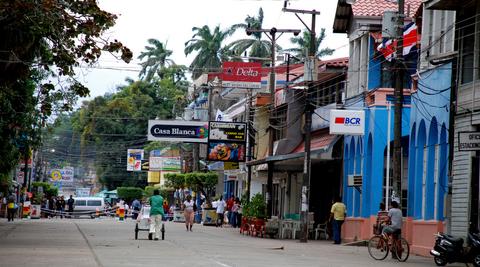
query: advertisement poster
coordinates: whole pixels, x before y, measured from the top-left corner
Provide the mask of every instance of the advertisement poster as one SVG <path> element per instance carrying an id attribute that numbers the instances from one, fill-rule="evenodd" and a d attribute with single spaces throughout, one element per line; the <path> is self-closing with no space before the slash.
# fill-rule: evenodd
<path id="1" fill-rule="evenodd" d="M 65 183 L 73 183 L 74 175 L 74 168 L 72 167 L 63 167 L 65 168 L 58 169 L 54 169 L 50 170 L 50 181 L 54 182 Z"/>
<path id="2" fill-rule="evenodd" d="M 245 143 L 226 142 L 218 141 L 212 141 L 208 143 L 208 151 L 207 160 L 212 161 L 230 161 L 234 162 L 245 161 Z"/>
<path id="3" fill-rule="evenodd" d="M 220 141 L 245 142 L 246 140 L 246 123 L 236 122 L 226 122 L 210 121 L 209 124 L 209 141 L 215 140 Z"/>
<path id="4" fill-rule="evenodd" d="M 148 120 L 148 141 L 186 142 L 195 143 L 206 143 L 208 140 L 208 123 L 199 121 L 172 121 L 152 120 Z"/>
<path id="5" fill-rule="evenodd" d="M 144 149 L 128 149 L 127 152 L 127 171 L 141 171 L 141 160 L 143 160 Z"/>
<path id="6" fill-rule="evenodd" d="M 151 157 L 149 158 L 150 162 L 150 171 L 181 171 L 181 164 L 180 157 Z"/>

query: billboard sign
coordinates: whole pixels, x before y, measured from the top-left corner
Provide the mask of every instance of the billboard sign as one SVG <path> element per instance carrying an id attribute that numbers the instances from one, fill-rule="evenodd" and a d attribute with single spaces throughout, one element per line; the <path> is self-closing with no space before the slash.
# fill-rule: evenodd
<path id="1" fill-rule="evenodd" d="M 173 121 L 153 120 L 149 120 L 148 125 L 148 141 L 186 142 L 195 143 L 207 143 L 208 139 L 208 122 L 192 121 Z"/>
<path id="2" fill-rule="evenodd" d="M 365 127 L 365 115 L 363 110 L 336 110 L 332 109 L 330 112 L 330 134 L 360 135 L 364 135 Z"/>
<path id="3" fill-rule="evenodd" d="M 246 123 L 236 122 L 227 122 L 209 121 L 209 141 L 214 140 L 218 141 L 245 142 L 246 140 Z"/>
<path id="4" fill-rule="evenodd" d="M 50 172 L 50 181 L 53 182 L 69 183 L 73 183 L 74 173 L 74 168 L 72 167 L 64 167 L 60 169 L 51 169 Z"/>
<path id="5" fill-rule="evenodd" d="M 127 152 L 127 171 L 141 171 L 141 161 L 143 160 L 144 150 L 142 149 L 128 149 Z"/>
<path id="6" fill-rule="evenodd" d="M 91 189 L 89 188 L 76 188 L 75 195 L 77 197 L 86 197 L 90 196 L 90 193 Z"/>
<path id="7" fill-rule="evenodd" d="M 261 63 L 253 62 L 223 62 L 222 87 L 238 88 L 261 89 L 261 72 L 262 68 Z"/>
<path id="8" fill-rule="evenodd" d="M 180 157 L 151 157 L 149 158 L 150 162 L 150 171 L 181 171 L 181 164 Z"/>
<path id="9" fill-rule="evenodd" d="M 207 160 L 212 161 L 230 161 L 234 162 L 245 161 L 245 143 L 241 142 L 233 142 L 213 141 L 208 142 L 208 149 Z"/>

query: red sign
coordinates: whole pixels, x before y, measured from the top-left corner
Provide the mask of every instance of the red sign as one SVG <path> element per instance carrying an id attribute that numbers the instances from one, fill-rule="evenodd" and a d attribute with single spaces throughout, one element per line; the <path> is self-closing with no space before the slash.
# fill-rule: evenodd
<path id="1" fill-rule="evenodd" d="M 257 88 L 261 88 L 261 73 L 262 67 L 260 63 L 251 62 L 224 62 L 223 65 L 222 84 L 224 87 L 243 88 L 250 88 L 254 89 Z"/>

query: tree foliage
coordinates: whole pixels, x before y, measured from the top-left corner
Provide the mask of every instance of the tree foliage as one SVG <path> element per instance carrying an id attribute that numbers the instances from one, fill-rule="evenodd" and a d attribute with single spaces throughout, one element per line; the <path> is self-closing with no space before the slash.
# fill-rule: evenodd
<path id="1" fill-rule="evenodd" d="M 146 183 L 146 173 L 126 172 L 127 156 L 127 148 L 143 148 L 147 142 L 145 135 L 148 125 L 148 119 L 171 119 L 181 112 L 181 107 L 185 106 L 185 88 L 175 85 L 171 77 L 165 77 L 163 80 L 155 79 L 151 82 L 143 81 L 137 81 L 119 89 L 117 93 L 96 98 L 91 101 L 84 102 L 82 106 L 73 116 L 72 121 L 74 128 L 82 137 L 83 154 L 91 154 L 95 161 L 95 167 L 97 176 L 102 184 L 111 189 L 121 186 L 131 186 L 144 187 Z"/>
<path id="2" fill-rule="evenodd" d="M 6 174 L 18 163 L 20 153 L 25 154 L 33 147 L 38 146 L 40 137 L 39 130 L 46 119 L 55 109 L 70 110 L 77 96 L 88 96 L 89 90 L 74 79 L 74 70 L 82 61 L 88 64 L 94 63 L 104 51 L 118 53 L 124 61 L 129 62 L 132 56 L 131 51 L 117 40 L 109 41 L 102 38 L 102 34 L 115 24 L 116 16 L 100 9 L 95 0 L 76 1 L 72 0 L 51 0 L 47 1 L 25 0 L 0 1 L 0 109 L 2 113 L 0 124 L 0 134 L 4 141 L 0 143 L 0 152 L 2 159 L 0 166 L 0 173 Z M 58 85 L 54 79 L 66 81 L 68 86 Z M 48 75 L 50 80 L 44 80 Z"/>
<path id="3" fill-rule="evenodd" d="M 138 56 L 138 59 L 145 60 L 140 64 L 142 68 L 139 74 L 139 77 L 144 79 L 147 81 L 151 81 L 154 76 L 157 75 L 162 79 L 163 73 L 160 71 L 167 65 L 175 65 L 174 61 L 169 58 L 172 55 L 173 51 L 166 48 L 166 43 L 164 44 L 156 39 L 148 39 L 148 43 L 152 46 L 145 46 L 145 50 Z"/>
<path id="4" fill-rule="evenodd" d="M 142 199 L 144 192 L 145 191 L 141 188 L 135 187 L 118 187 L 117 190 L 117 196 L 122 199 L 129 203 L 135 199 Z"/>
<path id="5" fill-rule="evenodd" d="M 253 38 L 248 38 L 236 40 L 231 43 L 226 48 L 231 51 L 235 55 L 240 56 L 248 50 L 250 57 L 270 58 L 272 53 L 272 43 L 270 40 L 266 40 L 262 39 L 264 33 L 258 32 L 253 32 L 252 35 Z M 256 16 L 250 16 L 248 15 L 245 19 L 245 23 L 236 24 L 232 25 L 230 29 L 234 31 L 241 29 L 245 30 L 245 29 L 249 28 L 258 30 L 262 29 L 263 22 L 264 16 L 262 8 L 259 8 L 258 15 Z M 281 50 L 280 46 L 276 44 L 276 50 Z M 250 61 L 256 61 L 254 58 Z"/>
<path id="6" fill-rule="evenodd" d="M 222 45 L 226 38 L 233 34 L 234 30 L 233 29 L 221 30 L 219 25 L 212 30 L 206 24 L 202 27 L 193 27 L 192 30 L 194 34 L 190 40 L 186 42 L 184 52 L 186 56 L 197 50 L 197 54 L 193 60 L 189 68 L 192 72 L 192 78 L 195 79 L 199 77 L 202 73 L 211 72 L 221 67 L 222 63 L 227 57 L 229 53 L 227 48 Z"/>
<path id="7" fill-rule="evenodd" d="M 283 51 L 293 52 L 295 57 L 301 60 L 299 61 L 304 61 L 306 57 L 310 50 L 311 42 L 310 44 L 311 36 L 309 30 L 304 30 L 302 36 L 298 36 L 290 38 L 291 43 L 297 46 L 297 47 L 286 49 Z M 335 50 L 329 48 L 325 48 L 319 49 L 325 37 L 325 30 L 326 29 L 322 28 L 316 38 L 315 49 L 315 57 L 320 58 L 328 55 L 332 55 Z"/>

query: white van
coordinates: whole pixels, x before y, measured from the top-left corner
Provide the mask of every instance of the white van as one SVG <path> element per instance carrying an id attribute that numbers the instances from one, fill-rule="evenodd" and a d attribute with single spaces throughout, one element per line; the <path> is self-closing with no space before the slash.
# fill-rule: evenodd
<path id="1" fill-rule="evenodd" d="M 74 203 L 74 213 L 76 216 L 79 215 L 89 215 L 93 217 L 95 214 L 97 210 L 101 212 L 104 210 L 105 204 L 104 198 L 100 197 L 74 197 L 75 202 Z"/>

